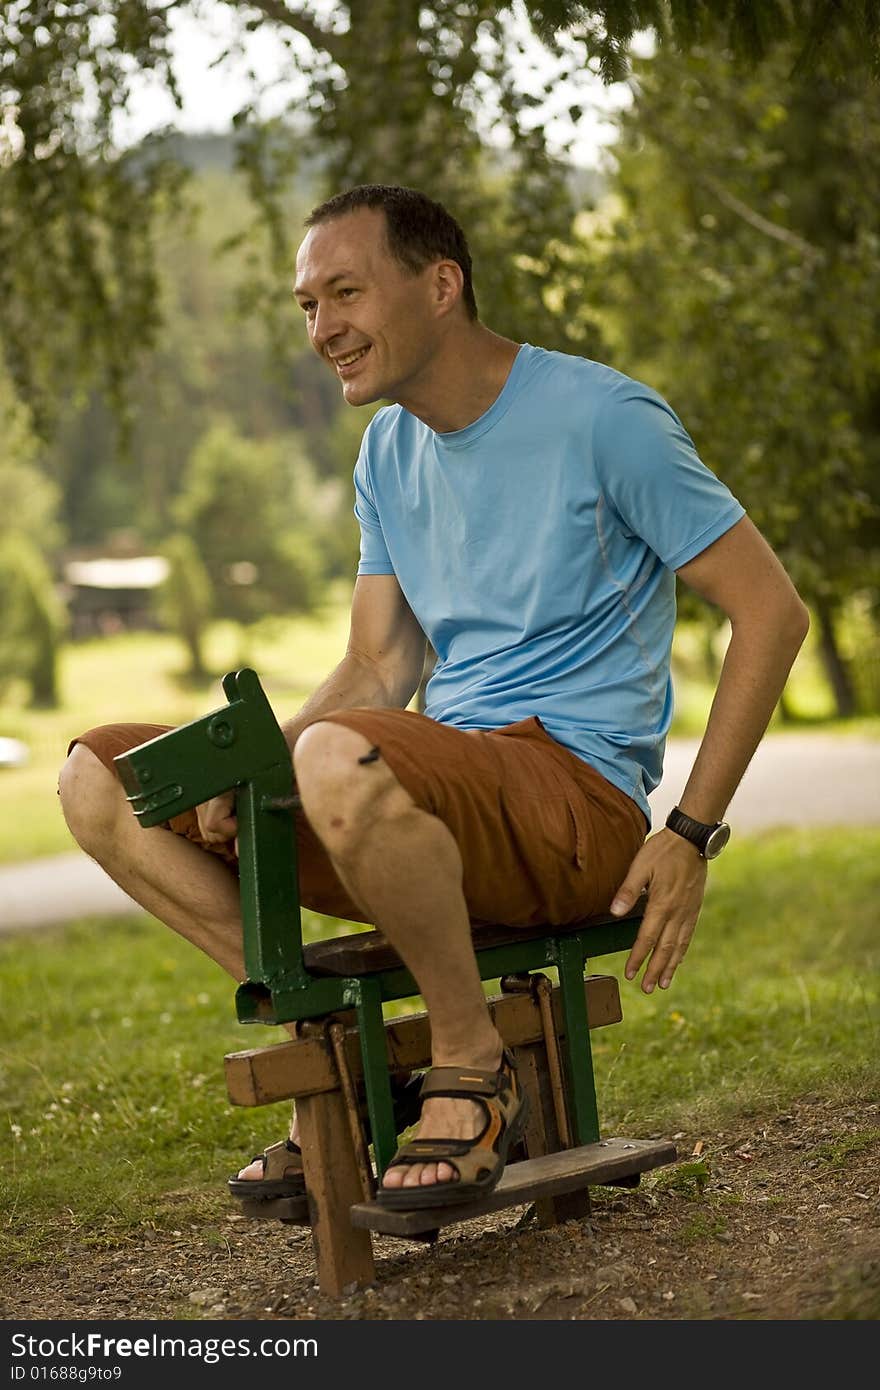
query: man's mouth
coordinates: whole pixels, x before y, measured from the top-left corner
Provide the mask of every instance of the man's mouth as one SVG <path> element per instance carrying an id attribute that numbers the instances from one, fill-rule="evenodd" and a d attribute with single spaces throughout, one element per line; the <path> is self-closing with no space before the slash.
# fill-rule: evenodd
<path id="1" fill-rule="evenodd" d="M 340 375 L 345 373 L 364 357 L 369 350 L 369 345 L 351 351 L 353 352 L 337 355 L 333 360 L 337 371 Z"/>

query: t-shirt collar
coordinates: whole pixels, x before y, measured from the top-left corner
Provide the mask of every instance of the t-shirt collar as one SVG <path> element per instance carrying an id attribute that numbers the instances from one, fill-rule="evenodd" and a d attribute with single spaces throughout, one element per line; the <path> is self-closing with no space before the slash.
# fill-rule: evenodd
<path id="1" fill-rule="evenodd" d="M 529 343 L 523 343 L 519 347 L 503 387 L 492 404 L 485 412 L 469 425 L 459 430 L 440 433 L 433 432 L 436 443 L 442 450 L 457 450 L 466 448 L 498 423 L 513 403 L 517 393 L 519 382 L 525 369 L 527 359 L 535 351 Z"/>

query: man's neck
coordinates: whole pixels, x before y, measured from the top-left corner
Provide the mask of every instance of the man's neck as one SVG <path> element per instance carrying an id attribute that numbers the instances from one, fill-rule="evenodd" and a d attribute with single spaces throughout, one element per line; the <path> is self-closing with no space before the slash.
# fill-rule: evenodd
<path id="1" fill-rule="evenodd" d="M 449 433 L 466 428 L 489 410 L 504 388 L 520 345 L 496 334 L 481 324 L 473 322 L 460 332 L 449 334 L 432 359 L 429 367 L 397 402 L 437 433 Z"/>

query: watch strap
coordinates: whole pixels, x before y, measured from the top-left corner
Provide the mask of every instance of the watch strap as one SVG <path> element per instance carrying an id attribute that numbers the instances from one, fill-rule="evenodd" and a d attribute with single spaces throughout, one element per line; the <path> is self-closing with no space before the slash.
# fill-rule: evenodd
<path id="1" fill-rule="evenodd" d="M 721 821 L 709 824 L 698 821 L 688 816 L 676 806 L 670 812 L 666 821 L 666 827 L 691 842 L 704 854 L 710 837 L 724 822 Z"/>

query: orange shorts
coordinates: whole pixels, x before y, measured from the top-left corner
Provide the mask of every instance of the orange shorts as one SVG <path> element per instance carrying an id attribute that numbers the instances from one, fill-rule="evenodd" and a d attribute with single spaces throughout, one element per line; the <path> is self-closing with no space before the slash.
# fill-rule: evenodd
<path id="1" fill-rule="evenodd" d="M 646 819 L 637 804 L 578 757 L 554 741 L 536 716 L 493 731 L 467 731 L 441 724 L 417 712 L 387 708 L 344 709 L 321 717 L 355 730 L 368 740 L 419 807 L 442 820 L 456 839 L 463 863 L 463 890 L 473 922 L 517 925 L 560 924 L 605 911 L 646 835 Z M 296 827 L 301 902 L 310 909 L 352 921 L 368 920 L 346 892 L 321 844 L 302 812 L 297 812 Z M 85 744 L 113 772 L 113 757 L 168 730 L 167 725 L 109 724 L 88 731 L 73 741 Z M 206 845 L 200 836 L 195 810 L 170 819 L 167 826 L 236 867 L 233 843 Z"/>

